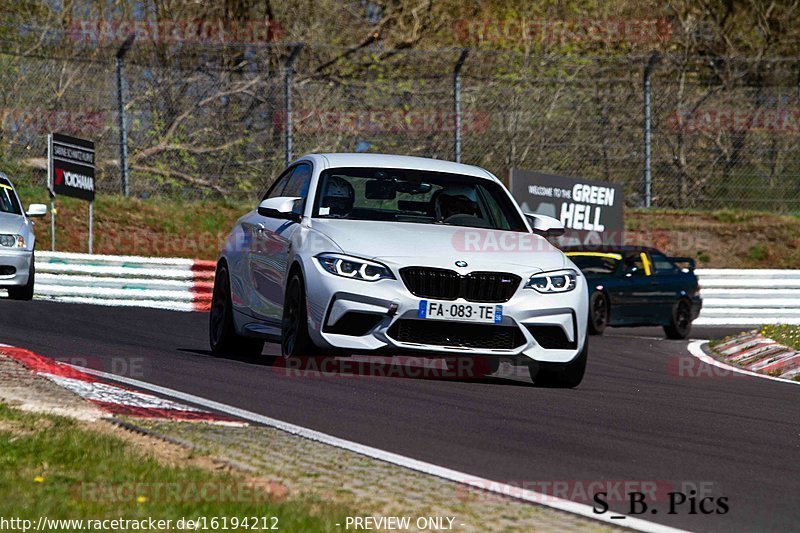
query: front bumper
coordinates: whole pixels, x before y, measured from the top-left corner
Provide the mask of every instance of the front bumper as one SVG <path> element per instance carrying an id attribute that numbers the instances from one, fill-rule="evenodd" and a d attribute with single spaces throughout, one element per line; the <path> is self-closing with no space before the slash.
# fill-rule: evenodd
<path id="1" fill-rule="evenodd" d="M 471 322 L 439 321 L 417 318 L 420 298 L 410 293 L 400 279 L 391 279 L 369 282 L 341 278 L 323 271 L 314 260 L 305 264 L 309 330 L 313 340 L 318 346 L 363 352 L 388 350 L 430 352 L 445 355 L 490 355 L 523 356 L 539 362 L 565 363 L 574 359 L 580 352 L 585 341 L 588 301 L 586 279 L 579 275 L 576 288 L 568 293 L 544 294 L 520 287 L 509 301 L 503 303 L 503 318 L 500 324 L 480 324 Z M 353 318 L 354 314 L 372 318 L 360 332 L 343 334 L 337 326 L 344 317 Z M 460 299 L 448 303 L 467 303 Z"/>
<path id="2" fill-rule="evenodd" d="M 28 283 L 30 269 L 33 253 L 28 250 L 22 250 L 4 249 L 0 246 L 0 287 L 6 287 L 23 286 Z"/>

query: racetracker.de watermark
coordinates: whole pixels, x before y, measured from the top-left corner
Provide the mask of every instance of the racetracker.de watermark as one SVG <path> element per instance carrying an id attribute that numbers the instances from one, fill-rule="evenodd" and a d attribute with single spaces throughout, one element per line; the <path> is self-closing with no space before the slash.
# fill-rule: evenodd
<path id="1" fill-rule="evenodd" d="M 485 18 L 483 19 L 459 19 L 454 26 L 454 31 L 459 41 L 466 44 L 490 43 L 495 44 L 530 44 L 557 45 L 573 43 L 644 44 L 664 43 L 670 40 L 674 33 L 672 23 L 666 19 L 636 19 L 632 18 L 588 19 L 532 19 L 520 18 L 498 19 Z"/>
<path id="2" fill-rule="evenodd" d="M 796 107 L 778 108 L 780 107 L 751 109 L 735 108 L 706 108 L 692 110 L 675 110 L 667 118 L 668 128 L 673 131 L 680 131 L 686 133 L 720 133 L 770 132 L 792 134 L 800 134 L 800 108 Z"/>
<path id="3" fill-rule="evenodd" d="M 104 111 L 87 109 L 60 110 L 34 109 L 0 108 L 0 128 L 4 131 L 13 133 L 42 134 L 58 131 L 70 133 L 100 134 L 105 128 Z"/>
<path id="4" fill-rule="evenodd" d="M 112 356 L 107 358 L 103 358 L 92 356 L 71 356 L 67 357 L 56 357 L 56 362 L 67 364 L 75 367 L 79 370 L 84 369 L 90 369 L 127 377 L 140 379 L 152 375 L 152 366 L 149 360 L 143 357 L 135 356 Z"/>
<path id="5" fill-rule="evenodd" d="M 73 485 L 71 490 L 73 498 L 79 501 L 103 504 L 113 504 L 129 502 L 183 503 L 266 503 L 285 493 L 286 488 L 276 482 L 260 480 L 244 481 L 230 480 L 232 481 L 187 481 L 165 482 L 122 482 L 118 483 L 92 482 L 83 482 Z"/>
<path id="6" fill-rule="evenodd" d="M 452 132 L 456 123 L 456 114 L 452 111 L 429 109 L 412 109 L 388 108 L 384 109 L 342 110 L 302 109 L 292 112 L 292 126 L 296 133 L 328 133 L 333 132 L 353 134 L 384 133 L 411 134 L 424 134 L 442 132 Z M 491 114 L 481 111 L 464 111 L 461 115 L 461 126 L 463 133 L 484 134 L 491 125 Z M 276 129 L 283 129 L 286 123 L 286 113 L 281 112 L 274 115 L 274 125 Z"/>
<path id="7" fill-rule="evenodd" d="M 424 357 L 400 355 L 374 356 L 362 356 L 356 355 L 348 357 L 322 356 L 304 356 L 285 358 L 278 357 L 274 361 L 272 367 L 274 373 L 281 377 L 307 379 L 331 379 L 361 377 L 378 377 L 420 379 L 480 379 L 489 376 L 503 358 L 496 356 L 434 356 Z"/>
<path id="8" fill-rule="evenodd" d="M 108 45 L 122 42 L 132 34 L 138 42 L 147 41 L 174 44 L 206 44 L 217 45 L 243 43 L 252 44 L 280 41 L 285 33 L 280 23 L 268 19 L 260 20 L 207 19 L 161 20 L 157 21 L 128 19 L 75 19 L 70 22 L 67 29 L 68 38 L 74 42 L 89 45 Z"/>
<path id="9" fill-rule="evenodd" d="M 466 485 L 458 485 L 456 489 L 458 498 L 464 501 L 491 503 L 501 501 L 508 497 L 543 503 L 565 500 L 588 504 L 594 504 L 596 495 L 602 494 L 605 501 L 610 503 L 629 502 L 631 494 L 642 494 L 650 502 L 668 502 L 671 493 L 692 493 L 705 497 L 714 494 L 715 482 L 688 480 L 681 481 L 661 480 L 611 480 L 607 479 L 569 480 L 526 480 L 520 479 L 501 481 L 493 481 L 481 479 L 466 480 Z"/>
<path id="10" fill-rule="evenodd" d="M 667 359 L 667 374 L 675 377 L 695 379 L 719 379 L 724 380 L 744 377 L 747 375 L 732 369 L 726 368 L 706 363 L 690 355 L 683 355 L 679 356 L 674 356 Z"/>

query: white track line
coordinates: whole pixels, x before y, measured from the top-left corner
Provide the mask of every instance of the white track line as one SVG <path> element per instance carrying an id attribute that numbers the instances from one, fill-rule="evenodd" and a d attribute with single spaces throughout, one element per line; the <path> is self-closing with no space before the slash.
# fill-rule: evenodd
<path id="1" fill-rule="evenodd" d="M 71 365 L 84 372 L 144 389 L 221 412 L 232 416 L 278 429 L 299 436 L 413 470 L 483 490 L 522 500 L 621 527 L 645 532 L 662 533 L 685 533 L 682 530 L 628 516 L 623 519 L 613 519 L 609 516 L 624 516 L 619 513 L 608 512 L 602 515 L 595 514 L 591 506 L 557 498 L 530 490 L 522 490 L 518 487 L 481 478 L 468 474 L 354 442 L 228 405 L 172 389 L 125 377 L 92 369 Z"/>
<path id="2" fill-rule="evenodd" d="M 747 370 L 721 362 L 707 354 L 701 347 L 709 342 L 705 340 L 693 340 L 688 346 L 689 352 L 695 357 L 707 364 L 730 371 L 763 379 L 789 384 L 800 385 L 800 382 L 776 377 L 758 373 Z"/>

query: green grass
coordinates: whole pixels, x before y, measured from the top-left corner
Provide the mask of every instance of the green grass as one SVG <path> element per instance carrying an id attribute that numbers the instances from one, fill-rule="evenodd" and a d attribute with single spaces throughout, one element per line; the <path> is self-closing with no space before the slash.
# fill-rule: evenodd
<path id="1" fill-rule="evenodd" d="M 216 260 L 225 237 L 237 219 L 255 206 L 256 198 L 249 202 L 224 199 L 215 201 L 209 200 L 186 201 L 167 197 L 158 197 L 146 199 L 126 198 L 121 195 L 97 194 L 94 205 L 94 253 L 107 254 L 173 256 Z M 88 247 L 88 209 L 86 201 L 59 196 L 56 205 L 56 249 L 60 251 L 86 252 Z M 48 194 L 44 188 L 23 185 L 16 188 L 25 207 L 32 203 L 49 203 Z M 39 249 L 50 249 L 50 214 L 36 222 L 35 231 Z"/>
<path id="2" fill-rule="evenodd" d="M 92 430 L 70 419 L 24 413 L 0 404 L 0 495 L 0 516 L 37 520 L 39 516 L 67 519 L 95 519 L 112 518 L 141 519 L 149 517 L 164 519 L 259 516 L 278 517 L 278 527 L 285 531 L 319 531 L 335 529 L 334 523 L 343 523 L 346 511 L 331 504 L 303 498 L 291 498 L 278 502 L 271 501 L 266 493 L 232 474 L 219 473 L 194 466 L 167 466 L 150 456 L 142 453 L 131 444 L 113 435 Z M 234 487 L 242 489 L 220 499 L 218 487 Z M 210 487 L 203 497 L 202 487 Z"/>
<path id="3" fill-rule="evenodd" d="M 800 349 L 800 326 L 794 325 L 766 325 L 761 328 L 761 334 L 779 343 L 796 349 Z"/>
<path id="4" fill-rule="evenodd" d="M 748 251 L 748 258 L 755 261 L 762 261 L 768 258 L 769 252 L 764 246 L 760 245 L 755 245 L 750 247 Z"/>

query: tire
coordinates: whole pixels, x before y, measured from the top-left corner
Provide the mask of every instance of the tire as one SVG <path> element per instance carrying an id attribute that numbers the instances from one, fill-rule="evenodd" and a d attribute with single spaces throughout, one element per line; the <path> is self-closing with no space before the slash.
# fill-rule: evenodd
<path id="1" fill-rule="evenodd" d="M 284 302 L 281 341 L 281 352 L 284 357 L 309 356 L 319 355 L 319 350 L 311 339 L 308 330 L 308 319 L 305 289 L 301 276 L 295 272 L 291 277 L 287 286 Z"/>
<path id="2" fill-rule="evenodd" d="M 591 296 L 589 301 L 588 324 L 588 332 L 592 335 L 602 335 L 608 324 L 610 315 L 608 299 L 604 292 L 594 292 Z"/>
<path id="3" fill-rule="evenodd" d="M 33 299 L 35 280 L 35 273 L 34 256 L 32 253 L 27 285 L 16 287 L 8 287 L 8 295 L 10 299 L 16 300 L 29 301 Z"/>
<path id="4" fill-rule="evenodd" d="M 682 340 L 687 338 L 691 331 L 691 325 L 692 321 L 691 312 L 691 304 L 686 300 L 680 300 L 674 305 L 671 316 L 670 324 L 663 327 L 666 336 L 670 339 Z"/>
<path id="5" fill-rule="evenodd" d="M 531 378 L 535 385 L 539 386 L 555 388 L 573 388 L 578 386 L 582 382 L 585 372 L 588 356 L 588 338 L 586 338 L 583 349 L 573 361 L 565 364 L 549 364 L 529 365 L 529 370 Z"/>
<path id="6" fill-rule="evenodd" d="M 243 336 L 236 333 L 233 318 L 233 309 L 231 301 L 230 279 L 227 267 L 223 262 L 217 268 L 215 277 L 209 321 L 209 338 L 211 350 L 215 355 L 225 355 L 246 358 L 252 358 L 260 355 L 264 346 L 263 340 Z"/>

